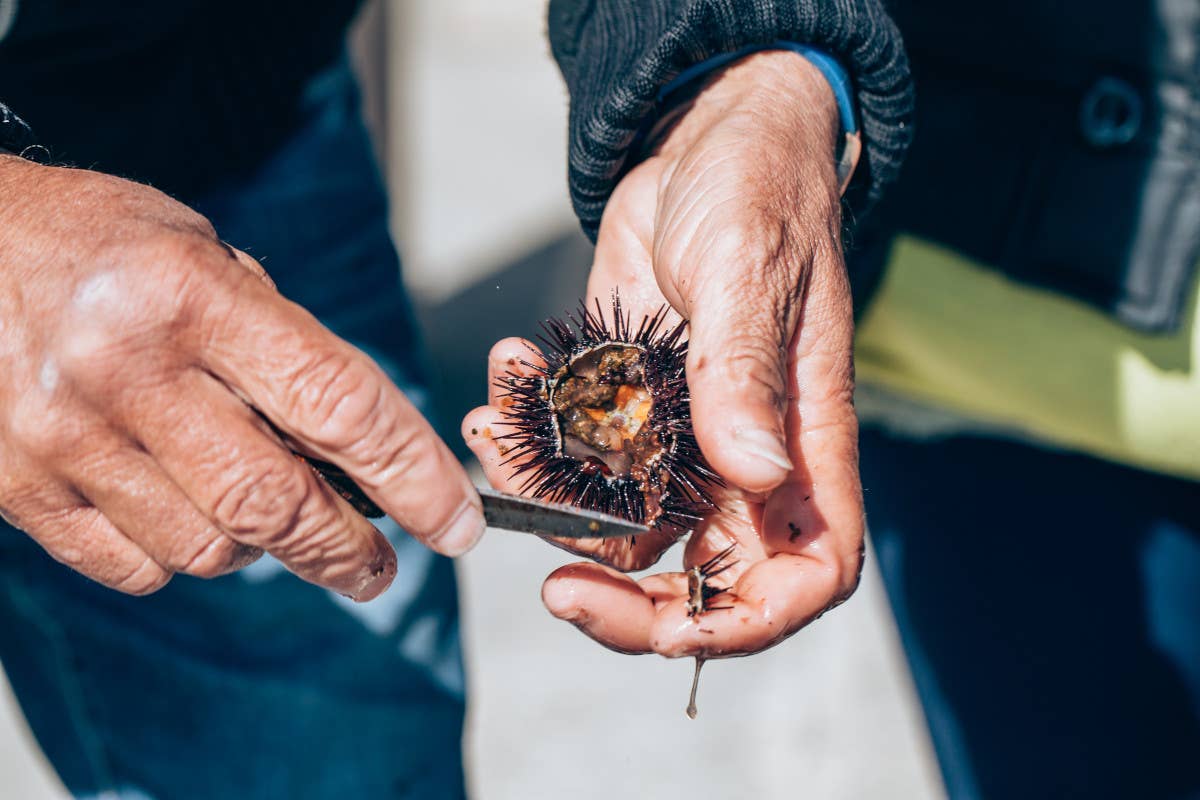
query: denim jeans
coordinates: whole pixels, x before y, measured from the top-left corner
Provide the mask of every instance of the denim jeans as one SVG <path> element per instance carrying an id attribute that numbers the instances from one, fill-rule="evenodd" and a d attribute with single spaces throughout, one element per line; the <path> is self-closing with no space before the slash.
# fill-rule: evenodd
<path id="1" fill-rule="evenodd" d="M 208 581 L 179 576 L 152 597 L 134 598 L 109 591 L 51 560 L 22 533 L 0 529 L 0 657 L 35 736 L 65 784 L 76 796 L 112 798 L 456 798 L 464 795 L 460 749 L 464 696 L 453 565 L 415 542 L 389 521 L 380 526 L 399 551 L 399 573 L 388 593 L 362 606 L 298 580 L 268 557 L 236 575 Z M 324 324 L 374 357 L 419 406 L 427 404 L 413 316 L 401 286 L 398 258 L 388 233 L 386 196 L 359 115 L 356 90 L 347 68 L 340 66 L 316 79 L 305 98 L 306 122 L 260 169 L 194 202 L 225 240 L 259 258 L 285 295 L 308 307 Z"/>
<path id="2" fill-rule="evenodd" d="M 1015 443 L 965 437 L 925 442 L 906 441 L 869 429 L 862 431 L 861 462 L 870 531 L 951 799 L 987 798 L 1200 798 L 1200 485 L 1073 455 Z"/>

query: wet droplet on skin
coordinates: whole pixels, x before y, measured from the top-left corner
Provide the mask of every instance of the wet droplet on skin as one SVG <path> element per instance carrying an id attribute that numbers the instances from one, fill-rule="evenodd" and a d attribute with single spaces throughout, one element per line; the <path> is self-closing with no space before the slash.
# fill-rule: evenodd
<path id="1" fill-rule="evenodd" d="M 59 371 L 57 366 L 53 360 L 47 359 L 43 363 L 39 373 L 39 382 L 43 389 L 48 392 L 52 392 L 57 387 L 59 380 Z"/>
<path id="2" fill-rule="evenodd" d="M 78 286 L 72 301 L 80 311 L 88 312 L 96 309 L 103 304 L 111 305 L 122 298 L 118 288 L 116 276 L 110 272 L 103 272 L 90 277 Z"/>
<path id="3" fill-rule="evenodd" d="M 701 669 L 706 659 L 699 657 L 695 657 L 695 664 L 694 675 L 689 698 L 689 703 L 685 712 L 689 719 L 695 719 L 698 714 L 696 700 Z"/>

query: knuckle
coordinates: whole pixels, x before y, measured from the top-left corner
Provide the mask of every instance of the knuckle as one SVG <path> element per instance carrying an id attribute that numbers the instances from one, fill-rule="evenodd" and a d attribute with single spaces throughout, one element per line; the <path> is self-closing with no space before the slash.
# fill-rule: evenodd
<path id="1" fill-rule="evenodd" d="M 111 588 L 126 594 L 141 596 L 153 593 L 165 586 L 173 575 L 150 558 L 146 558 L 126 575 L 113 582 Z"/>
<path id="2" fill-rule="evenodd" d="M 639 572 L 650 568 L 656 564 L 662 556 L 661 552 L 641 552 L 618 558 L 610 565 L 623 572 L 629 573 L 634 572 Z"/>
<path id="3" fill-rule="evenodd" d="M 82 451 L 84 444 L 81 428 L 68 416 L 52 408 L 30 409 L 21 404 L 10 420 L 10 437 L 16 447 L 35 460 L 44 462 Z"/>
<path id="4" fill-rule="evenodd" d="M 842 565 L 837 571 L 833 601 L 834 605 L 839 605 L 849 599 L 857 589 L 860 583 L 863 564 L 863 558 L 860 551 L 859 557 L 854 562 Z"/>
<path id="5" fill-rule="evenodd" d="M 299 418 L 312 421 L 314 428 L 314 436 L 321 445 L 337 451 L 350 451 L 371 442 L 380 431 L 384 401 L 381 379 L 351 354 L 328 352 L 313 357 L 294 376 L 290 383 L 291 410 Z"/>
<path id="6" fill-rule="evenodd" d="M 282 457 L 270 457 L 229 469 L 224 485 L 218 492 L 213 509 L 213 518 L 220 528 L 236 536 L 275 538 L 286 535 L 294 529 L 311 496 L 311 485 L 297 463 L 293 463 Z"/>
<path id="7" fill-rule="evenodd" d="M 211 224 L 203 215 L 153 186 L 97 172 L 86 172 L 89 177 L 85 191 L 97 201 L 110 208 L 117 207 L 123 212 L 120 217 L 143 229 L 155 229 L 182 233 L 209 234 L 216 238 Z"/>
<path id="8" fill-rule="evenodd" d="M 703 258 L 699 259 L 693 269 L 704 269 L 712 280 L 727 282 L 730 276 L 729 265 L 737 265 L 734 284 L 730 289 L 739 297 L 755 297 L 761 295 L 765 286 L 769 287 L 773 281 L 767 280 L 779 269 L 790 261 L 782 258 L 790 241 L 785 223 L 772 214 L 742 212 L 735 224 L 705 233 Z M 719 265 L 719 268 L 709 269 L 703 265 Z"/>
<path id="9" fill-rule="evenodd" d="M 210 579 L 226 574 L 237 566 L 241 552 L 240 546 L 231 539 L 214 532 L 202 538 L 186 551 L 173 555 L 169 566 L 177 572 L 201 578 Z"/>
<path id="10" fill-rule="evenodd" d="M 183 205 L 180 210 L 180 226 L 192 233 L 201 241 L 206 242 L 210 251 L 213 244 L 220 242 L 219 235 L 211 221 L 203 215 Z"/>
<path id="11" fill-rule="evenodd" d="M 132 293 L 141 299 L 148 317 L 159 325 L 176 323 L 190 306 L 189 300 L 200 282 L 206 280 L 209 274 L 208 266 L 221 256 L 220 245 L 215 237 L 170 231 L 156 234 L 142 242 L 140 253 L 132 263 L 133 276 L 138 282 Z"/>
<path id="12" fill-rule="evenodd" d="M 787 219 L 771 213 L 758 213 L 751 217 L 741 235 L 742 257 L 759 272 L 771 272 L 777 269 L 795 243 L 795 238 L 790 235 Z"/>
<path id="13" fill-rule="evenodd" d="M 641 546 L 630 548 L 625 540 L 610 540 L 602 544 L 599 550 L 592 552 L 580 549 L 580 554 L 585 555 L 600 563 L 626 573 L 643 571 L 655 565 L 662 557 L 674 540 L 673 538 L 652 546 Z"/>
<path id="14" fill-rule="evenodd" d="M 118 304 L 118 308 L 132 308 L 140 314 L 154 319 L 179 306 L 169 301 L 182 295 L 208 273 L 207 267 L 217 260 L 228 258 L 215 234 L 196 229 L 191 224 L 158 226 L 149 231 L 140 231 L 128 241 L 110 245 L 111 251 L 101 262 L 108 265 L 111 272 L 119 272 L 127 282 L 121 287 L 124 295 L 138 302 Z M 197 220 L 211 230 L 211 224 L 197 215 Z"/>
<path id="15" fill-rule="evenodd" d="M 152 267 L 157 264 L 163 264 L 175 271 L 179 271 L 178 267 L 187 267 L 208 262 L 216 255 L 221 254 L 221 247 L 210 224 L 201 217 L 197 222 L 208 230 L 189 230 L 164 234 L 148 243 L 154 245 L 154 250 L 149 254 L 155 257 L 144 262 Z"/>
<path id="16" fill-rule="evenodd" d="M 188 237 L 173 226 L 126 219 L 120 236 L 115 236 L 97 244 L 93 259 L 100 273 L 118 273 L 130 276 L 135 284 L 142 278 L 153 277 L 174 266 L 181 246 L 180 242 Z"/>
<path id="17" fill-rule="evenodd" d="M 383 436 L 364 439 L 355 447 L 351 447 L 350 456 L 364 466 L 356 477 L 377 488 L 405 475 L 415 475 L 422 471 L 442 470 L 444 463 L 438 442 L 432 435 L 425 435 L 421 426 L 409 425 L 390 430 Z"/>
<path id="18" fill-rule="evenodd" d="M 4 491 L 0 496 L 0 521 L 17 530 L 24 531 L 26 523 L 24 522 L 22 514 L 17 510 L 20 506 L 20 495 L 9 491 Z"/>
<path id="19" fill-rule="evenodd" d="M 98 324 L 94 322 L 68 330 L 60 339 L 56 360 L 62 373 L 75 380 L 88 384 L 107 379 L 113 375 L 113 366 L 131 356 L 130 340 L 127 329 L 117 324 Z"/>
<path id="20" fill-rule="evenodd" d="M 855 383 L 853 360 L 849 352 L 839 353 L 810 352 L 806 357 L 806 366 L 809 377 L 805 382 L 804 402 L 809 406 L 821 406 L 826 409 L 841 409 L 842 413 L 831 421 L 846 425 L 854 419 L 853 402 Z"/>
<path id="21" fill-rule="evenodd" d="M 735 333 L 726 344 L 724 383 L 729 386 L 732 393 L 745 393 L 757 396 L 767 395 L 775 405 L 782 405 L 786 397 L 786 382 L 783 366 L 787 350 L 769 335 L 754 335 L 748 332 Z"/>
<path id="22" fill-rule="evenodd" d="M 103 536 L 97 534 L 96 511 L 80 507 L 68 508 L 52 508 L 41 507 L 26 516 L 21 527 L 34 538 L 58 561 L 75 570 L 92 576 L 101 582 L 110 585 L 101 575 L 96 575 L 96 571 L 109 562 Z"/>
<path id="23" fill-rule="evenodd" d="M 865 541 L 861 529 L 858 531 L 859 543 L 857 547 L 845 552 L 831 564 L 832 578 L 832 592 L 831 607 L 837 606 L 849 599 L 858 588 L 865 562 Z"/>
<path id="24" fill-rule="evenodd" d="M 52 363 L 65 377 L 78 380 L 85 385 L 112 381 L 131 364 L 138 365 L 141 357 L 151 352 L 168 350 L 176 345 L 180 328 L 187 323 L 188 297 L 198 280 L 198 271 L 163 262 L 151 263 L 145 256 L 131 255 L 122 264 L 110 270 L 102 269 L 80 281 L 52 336 L 49 355 Z"/>

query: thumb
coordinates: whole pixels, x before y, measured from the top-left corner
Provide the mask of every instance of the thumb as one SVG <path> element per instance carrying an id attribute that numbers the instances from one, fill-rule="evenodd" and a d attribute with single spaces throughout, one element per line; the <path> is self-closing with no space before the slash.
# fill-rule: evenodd
<path id="1" fill-rule="evenodd" d="M 222 242 L 222 244 L 239 264 L 257 277 L 266 285 L 271 289 L 277 291 L 277 287 L 274 281 L 262 266 L 256 259 L 245 252 L 239 249 Z"/>
<path id="2" fill-rule="evenodd" d="M 794 333 L 800 296 L 798 285 L 780 285 L 782 274 L 768 275 L 759 269 L 740 274 L 728 269 L 712 273 L 688 305 L 691 313 L 687 371 L 694 428 L 699 445 L 713 468 L 732 484 L 749 491 L 766 492 L 781 484 L 793 469 L 785 439 L 788 345 Z"/>

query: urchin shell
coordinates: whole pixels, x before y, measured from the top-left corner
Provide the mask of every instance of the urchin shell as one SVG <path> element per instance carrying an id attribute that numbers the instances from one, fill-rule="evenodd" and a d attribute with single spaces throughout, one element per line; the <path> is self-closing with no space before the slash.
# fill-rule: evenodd
<path id="1" fill-rule="evenodd" d="M 511 447 L 506 464 L 514 464 L 516 474 L 525 476 L 520 490 L 538 498 L 611 514 L 675 534 L 685 533 L 716 507 L 708 487 L 722 483 L 702 455 L 693 433 L 685 368 L 688 343 L 683 338 L 687 322 L 667 327 L 667 306 L 643 318 L 635 330 L 615 293 L 610 323 L 597 300 L 594 311 L 581 302 L 576 313 L 542 323 L 543 365 L 521 362 L 534 373 L 527 375 L 508 374 L 497 381 L 508 406 L 505 411 L 511 432 L 498 437 Z M 566 379 L 576 377 L 571 367 L 601 352 L 623 352 L 636 350 L 641 383 L 650 400 L 650 410 L 638 427 L 646 427 L 656 449 L 630 474 L 616 474 L 593 458 L 583 459 L 571 453 L 554 394 Z M 599 386 L 605 382 L 602 375 L 592 385 Z M 621 386 L 635 384 L 626 379 Z"/>

